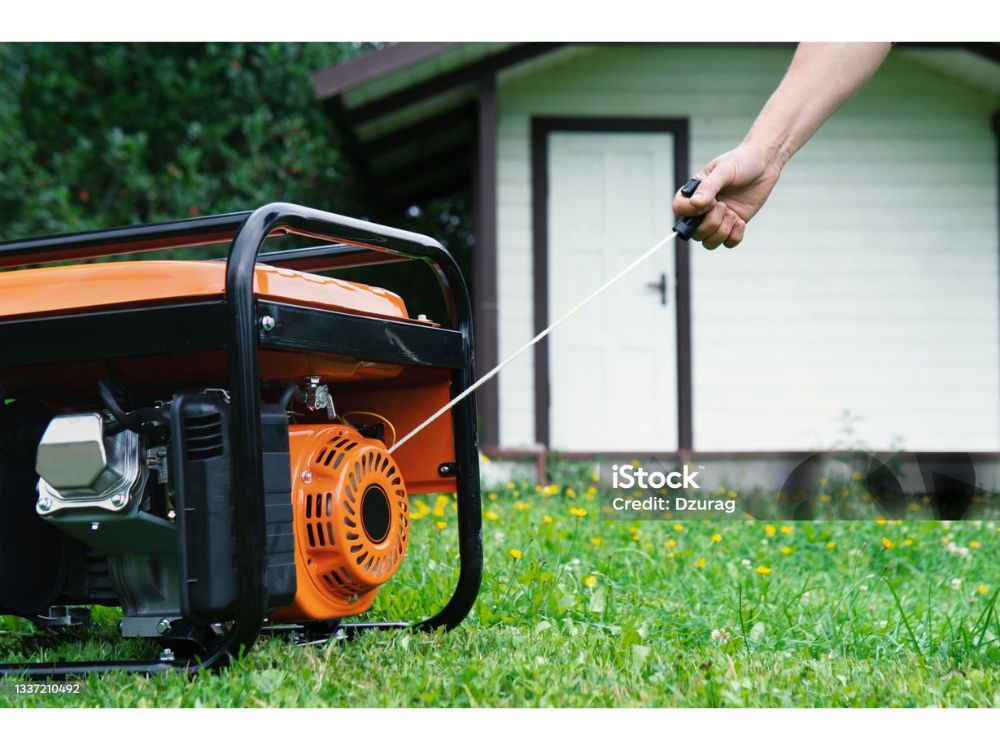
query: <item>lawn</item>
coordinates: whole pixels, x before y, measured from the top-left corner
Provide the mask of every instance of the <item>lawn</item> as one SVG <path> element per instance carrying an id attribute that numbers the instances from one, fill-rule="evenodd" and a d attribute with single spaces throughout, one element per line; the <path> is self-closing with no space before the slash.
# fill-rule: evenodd
<path id="1" fill-rule="evenodd" d="M 549 487 L 513 483 L 484 495 L 485 580 L 474 614 L 454 633 L 369 632 L 350 642 L 308 648 L 269 638 L 237 665 L 214 675 L 89 678 L 81 697 L 17 697 L 0 690 L 0 705 L 246 706 L 1000 706 L 1000 615 L 996 606 L 1000 583 L 1000 529 L 995 521 L 872 520 L 772 523 L 753 521 L 634 521 L 610 518 L 600 492 L 577 474 Z M 434 612 L 449 595 L 456 570 L 453 498 L 415 497 L 410 552 L 401 572 L 381 591 L 372 617 L 415 618 Z M 108 640 L 45 651 L 75 658 L 134 652 L 138 646 Z M 12 618 L 0 618 L 0 655 L 5 660 L 25 658 L 9 631 L 20 627 Z"/>

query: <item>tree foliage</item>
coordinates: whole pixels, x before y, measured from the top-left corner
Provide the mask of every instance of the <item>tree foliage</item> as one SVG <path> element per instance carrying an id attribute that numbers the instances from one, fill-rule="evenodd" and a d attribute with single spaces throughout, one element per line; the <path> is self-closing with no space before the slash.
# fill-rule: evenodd
<path id="1" fill-rule="evenodd" d="M 350 167 L 309 85 L 309 73 L 359 51 L 359 45 L 250 43 L 228 44 L 7 44 L 0 47 L 0 65 L 6 81 L 0 85 L 0 214 L 4 239 L 147 222 L 243 209 L 273 200 L 299 202 L 351 213 L 362 212 Z"/>
<path id="2" fill-rule="evenodd" d="M 347 153 L 309 84 L 311 72 L 365 51 L 373 45 L 344 43 L 50 44 L 0 44 L 0 241 L 250 209 L 271 201 L 288 201 L 387 223 L 434 236 L 454 252 L 468 275 L 473 235 L 467 194 L 384 215 L 371 203 Z M 442 319 L 446 314 L 432 274 L 399 266 L 341 272 L 346 277 L 398 290 L 414 309 Z M 218 255 L 218 250 L 173 250 L 171 257 Z"/>

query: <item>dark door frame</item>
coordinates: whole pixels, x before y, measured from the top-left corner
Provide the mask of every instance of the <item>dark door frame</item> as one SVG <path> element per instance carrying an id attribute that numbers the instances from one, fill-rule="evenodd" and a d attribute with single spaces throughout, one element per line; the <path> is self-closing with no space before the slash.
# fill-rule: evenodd
<path id="1" fill-rule="evenodd" d="M 534 117 L 531 121 L 531 172 L 534 322 L 536 333 L 549 325 L 548 312 L 549 279 L 548 274 L 548 136 L 554 132 L 603 132 L 670 133 L 674 141 L 674 179 L 684 181 L 689 173 L 689 123 L 687 118 Z M 675 249 L 675 293 L 677 316 L 678 451 L 691 452 L 693 443 L 690 289 L 690 266 L 688 242 L 677 238 Z M 550 444 L 550 375 L 548 342 L 546 338 L 535 347 L 534 389 L 535 393 L 535 433 L 537 443 L 548 448 Z"/>

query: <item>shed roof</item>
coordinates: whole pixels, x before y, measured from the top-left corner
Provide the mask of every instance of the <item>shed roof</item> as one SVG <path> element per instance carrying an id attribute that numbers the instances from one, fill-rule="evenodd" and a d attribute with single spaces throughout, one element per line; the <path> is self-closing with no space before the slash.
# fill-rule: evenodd
<path id="1" fill-rule="evenodd" d="M 324 103 L 376 199 L 386 208 L 404 206 L 449 194 L 470 185 L 477 128 L 477 100 L 482 86 L 503 70 L 533 67 L 525 63 L 535 58 L 572 53 L 573 43 L 478 43 L 422 42 L 388 44 L 358 57 L 314 72 L 311 79 L 314 92 Z M 1000 43 L 940 44 L 905 43 L 896 46 L 928 66 L 995 94 L 1000 84 Z"/>
<path id="2" fill-rule="evenodd" d="M 399 43 L 388 45 L 351 60 L 315 72 L 312 76 L 313 91 L 325 104 L 378 199 L 387 207 L 411 204 L 450 193 L 470 184 L 477 127 L 477 101 L 481 85 L 503 69 L 555 50 L 560 43 Z"/>

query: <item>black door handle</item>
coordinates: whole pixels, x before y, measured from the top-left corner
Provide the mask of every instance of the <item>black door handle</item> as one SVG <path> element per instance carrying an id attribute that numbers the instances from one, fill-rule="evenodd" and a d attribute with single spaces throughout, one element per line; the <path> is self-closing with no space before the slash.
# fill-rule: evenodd
<path id="1" fill-rule="evenodd" d="M 658 282 L 650 282 L 646 284 L 646 288 L 656 290 L 658 290 L 660 294 L 661 306 L 666 307 L 668 303 L 667 300 L 667 277 L 666 273 L 661 273 Z"/>

